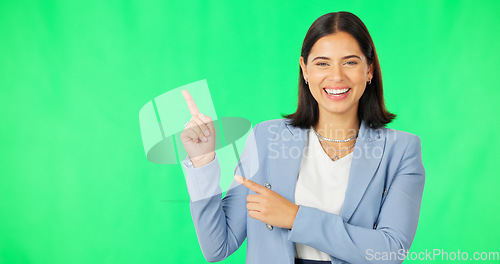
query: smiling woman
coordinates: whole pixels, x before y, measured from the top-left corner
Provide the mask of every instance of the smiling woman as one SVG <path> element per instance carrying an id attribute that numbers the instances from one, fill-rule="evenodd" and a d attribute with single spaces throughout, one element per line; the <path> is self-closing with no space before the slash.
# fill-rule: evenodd
<path id="1" fill-rule="evenodd" d="M 183 163 L 186 173 L 188 190 L 191 197 L 191 213 L 203 254 L 207 260 L 213 262 L 223 260 L 236 251 L 247 237 L 247 263 L 401 263 L 415 236 L 425 178 L 419 137 L 405 132 L 384 128 L 395 116 L 387 111 L 384 102 L 380 67 L 374 45 L 366 27 L 358 17 L 348 11 L 325 14 L 312 24 L 305 37 L 299 61 L 299 94 L 297 111 L 284 119 L 270 120 L 257 124 L 250 134 L 235 170 L 235 180 L 221 201 L 220 169 L 215 149 L 215 130 L 210 117 L 201 114 L 187 91 L 182 92 L 193 116 L 180 137 L 188 155 Z M 382 255 L 395 256 L 391 259 L 374 257 Z M 203 200 L 194 197 L 208 197 Z"/>
<path id="2" fill-rule="evenodd" d="M 299 75 L 299 100 L 297 110 L 294 114 L 283 116 L 290 119 L 293 125 L 303 128 L 307 128 L 317 123 L 321 115 L 317 111 L 325 107 L 321 105 L 318 110 L 319 94 L 330 95 L 329 99 L 338 101 L 349 97 L 337 95 L 339 89 L 352 89 L 357 87 L 346 86 L 347 81 L 358 87 L 356 93 L 347 100 L 351 103 L 349 111 L 357 111 L 358 118 L 374 129 L 388 124 L 395 118 L 394 114 L 389 113 L 386 109 L 383 97 L 383 87 L 380 67 L 378 58 L 373 41 L 367 29 L 361 20 L 353 14 L 348 12 L 338 12 L 327 14 L 317 19 L 310 27 L 304 40 L 301 52 Z M 343 82 L 346 87 L 342 87 L 335 83 Z M 325 93 L 318 93 L 317 89 L 323 89 Z M 350 105 L 344 103 L 344 108 Z"/>

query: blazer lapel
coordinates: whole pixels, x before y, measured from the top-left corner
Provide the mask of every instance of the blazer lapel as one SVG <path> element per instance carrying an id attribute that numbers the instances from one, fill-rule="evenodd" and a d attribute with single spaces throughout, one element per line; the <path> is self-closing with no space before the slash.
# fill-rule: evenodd
<path id="1" fill-rule="evenodd" d="M 275 158 L 270 158 L 269 171 L 270 183 L 272 186 L 272 190 L 277 192 L 282 196 L 291 201 L 295 202 L 294 194 L 299 172 L 305 145 L 307 140 L 308 130 L 294 127 L 285 123 L 285 127 L 278 128 L 277 137 L 274 142 L 275 150 L 279 151 L 279 153 Z M 273 151 L 275 155 L 277 152 Z M 272 157 L 273 154 L 269 155 Z"/>
<path id="2" fill-rule="evenodd" d="M 363 195 L 375 173 L 378 168 L 385 149 L 385 137 L 381 137 L 380 131 L 369 128 L 363 121 L 360 127 L 360 131 L 353 151 L 353 155 L 345 197 L 344 203 L 340 215 L 345 221 L 349 221 L 352 215 L 359 204 Z"/>

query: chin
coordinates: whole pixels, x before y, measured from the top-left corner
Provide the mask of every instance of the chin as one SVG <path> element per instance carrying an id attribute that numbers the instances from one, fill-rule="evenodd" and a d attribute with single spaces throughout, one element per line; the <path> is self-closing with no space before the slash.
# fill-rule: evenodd
<path id="1" fill-rule="evenodd" d="M 357 106 L 359 105 L 355 104 L 354 105 L 348 104 L 339 103 L 336 105 L 331 105 L 328 107 L 324 107 L 324 111 L 325 110 L 329 113 L 339 115 L 349 113 L 351 109 L 355 108 L 357 113 Z"/>

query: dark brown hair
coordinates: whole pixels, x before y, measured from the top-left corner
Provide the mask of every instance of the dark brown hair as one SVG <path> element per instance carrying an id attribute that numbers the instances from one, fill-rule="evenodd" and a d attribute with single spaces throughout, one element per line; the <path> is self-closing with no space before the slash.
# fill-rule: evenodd
<path id="1" fill-rule="evenodd" d="M 367 84 L 366 88 L 359 101 L 358 110 L 358 117 L 360 121 L 364 121 L 369 127 L 374 128 L 383 127 L 394 119 L 395 115 L 387 111 L 384 101 L 382 79 L 380 65 L 373 41 L 364 23 L 355 15 L 349 12 L 336 12 L 326 14 L 316 19 L 307 32 L 302 45 L 301 54 L 306 64 L 311 50 L 314 44 L 321 38 L 328 35 L 342 31 L 348 33 L 354 37 L 367 60 L 368 65 L 373 64 L 373 77 L 370 84 Z M 310 92 L 308 85 L 305 82 L 300 65 L 299 67 L 299 77 L 298 106 L 296 112 L 292 114 L 282 116 L 289 119 L 291 125 L 302 128 L 308 128 L 317 124 L 319 117 L 319 113 L 318 104 Z"/>

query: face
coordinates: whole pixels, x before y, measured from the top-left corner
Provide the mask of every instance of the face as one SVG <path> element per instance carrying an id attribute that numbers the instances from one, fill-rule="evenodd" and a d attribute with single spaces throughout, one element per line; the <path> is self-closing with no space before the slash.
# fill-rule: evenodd
<path id="1" fill-rule="evenodd" d="M 354 37 L 345 32 L 338 32 L 321 38 L 313 45 L 306 65 L 303 57 L 300 57 L 300 63 L 304 77 L 308 82 L 310 91 L 318 104 L 320 116 L 327 114 L 340 114 L 357 112 L 359 100 L 365 89 L 367 82 L 372 79 L 373 73 L 373 66 L 367 64 L 367 61 Z"/>

